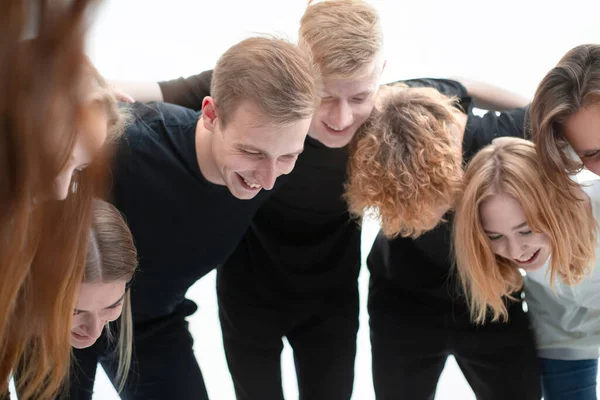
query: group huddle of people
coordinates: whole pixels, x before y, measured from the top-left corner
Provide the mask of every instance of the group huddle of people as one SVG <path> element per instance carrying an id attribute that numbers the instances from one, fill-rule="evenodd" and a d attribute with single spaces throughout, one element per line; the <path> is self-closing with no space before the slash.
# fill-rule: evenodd
<path id="1" fill-rule="evenodd" d="M 98 365 L 102 367 L 123 399 L 209 399 L 186 320 L 198 307 L 185 296 L 190 286 L 217 268 L 217 297 L 225 353 L 237 400 L 283 400 L 280 356 L 284 336 L 293 349 L 300 400 L 348 400 L 352 397 L 359 316 L 358 277 L 361 265 L 361 219 L 368 213 L 378 218 L 382 227 L 366 261 L 370 272 L 368 302 L 374 391 L 377 399 L 433 399 L 447 357 L 453 355 L 478 400 L 595 400 L 600 340 L 600 272 L 595 269 L 600 211 L 600 181 L 580 172 L 585 168 L 600 175 L 600 44 L 584 44 L 571 49 L 540 81 L 532 101 L 491 85 L 467 80 L 420 78 L 380 85 L 385 63 L 382 29 L 377 11 L 365 0 L 331 0 L 309 3 L 300 21 L 299 43 L 263 36 L 247 38 L 226 50 L 213 69 L 190 77 L 155 83 L 107 82 L 84 55 L 85 31 L 94 1 L 41 2 L 34 39 L 23 40 L 32 1 L 5 0 L 0 18 L 0 225 L 0 398 L 8 398 L 11 378 L 19 399 L 91 399 Z"/>

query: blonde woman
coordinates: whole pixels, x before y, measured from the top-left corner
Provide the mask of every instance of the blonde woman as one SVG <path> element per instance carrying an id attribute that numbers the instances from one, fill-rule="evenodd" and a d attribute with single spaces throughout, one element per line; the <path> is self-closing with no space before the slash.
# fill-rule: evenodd
<path id="1" fill-rule="evenodd" d="M 116 383 L 118 390 L 122 389 L 130 365 L 132 341 L 132 322 L 129 286 L 137 266 L 137 253 L 130 230 L 118 210 L 113 205 L 97 199 L 94 204 L 84 278 L 79 290 L 79 294 L 73 315 L 71 334 L 71 345 L 75 348 L 80 349 L 92 346 L 105 330 L 109 333 L 113 332 L 108 324 L 120 318 L 118 329 L 119 335 L 116 345 L 118 356 Z"/>
<path id="2" fill-rule="evenodd" d="M 593 270 L 597 240 L 597 220 L 600 213 L 600 180 L 595 180 L 581 187 L 573 186 L 572 200 L 566 198 L 545 181 L 534 146 L 531 142 L 515 138 L 496 139 L 474 157 L 465 173 L 463 195 L 456 207 L 454 237 L 457 269 L 470 306 L 472 318 L 478 323 L 501 320 L 510 322 L 507 311 L 509 304 L 522 300 L 511 295 L 523 286 L 522 270 L 526 271 L 526 299 L 536 334 L 545 400 L 596 399 L 596 385 L 598 350 L 600 343 L 600 304 L 597 287 L 600 282 L 600 271 Z"/>

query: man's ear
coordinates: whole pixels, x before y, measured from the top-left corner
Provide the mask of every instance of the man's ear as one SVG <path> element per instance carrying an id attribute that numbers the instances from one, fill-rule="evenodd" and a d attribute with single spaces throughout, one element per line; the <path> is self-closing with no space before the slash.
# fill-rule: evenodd
<path id="1" fill-rule="evenodd" d="M 203 100 L 202 105 L 202 119 L 204 127 L 211 132 L 214 132 L 216 125 L 217 115 L 216 104 L 213 98 L 209 96 L 205 96 Z"/>

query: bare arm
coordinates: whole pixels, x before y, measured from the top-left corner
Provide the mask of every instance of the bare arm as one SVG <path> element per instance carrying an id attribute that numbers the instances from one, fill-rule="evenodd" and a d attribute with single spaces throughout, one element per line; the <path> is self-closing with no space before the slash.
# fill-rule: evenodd
<path id="1" fill-rule="evenodd" d="M 122 101 L 132 102 L 134 101 L 145 102 L 156 101 L 163 102 L 163 95 L 158 82 L 142 81 L 109 81 L 118 99 Z"/>
<path id="2" fill-rule="evenodd" d="M 453 79 L 461 83 L 467 90 L 469 96 L 473 99 L 475 107 L 493 111 L 505 111 L 526 106 L 532 101 L 523 96 L 497 86 L 483 82 L 461 77 L 454 77 Z"/>

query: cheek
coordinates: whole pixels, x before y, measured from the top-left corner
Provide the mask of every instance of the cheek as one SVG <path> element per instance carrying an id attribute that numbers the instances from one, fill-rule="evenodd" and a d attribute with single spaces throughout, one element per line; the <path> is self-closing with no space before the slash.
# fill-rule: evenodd
<path id="1" fill-rule="evenodd" d="M 506 258 L 511 258 L 506 254 L 505 249 L 501 242 L 497 241 L 489 241 L 489 245 L 492 252 L 496 255 Z"/>
<path id="2" fill-rule="evenodd" d="M 587 160 L 583 162 L 586 168 L 597 175 L 600 175 L 600 159 L 593 159 L 591 160 Z"/>
<path id="3" fill-rule="evenodd" d="M 370 115 L 372 111 L 374 106 L 374 102 L 370 101 L 372 102 L 367 102 L 356 106 L 353 110 L 353 111 L 355 122 L 361 124 L 366 121 L 366 120 Z"/>
<path id="4" fill-rule="evenodd" d="M 332 104 L 328 103 L 321 103 L 321 104 L 317 110 L 313 119 L 313 124 L 317 123 L 320 120 L 327 117 L 331 111 L 332 107 Z"/>
<path id="5" fill-rule="evenodd" d="M 297 159 L 297 158 L 293 160 L 283 161 L 279 162 L 278 169 L 283 172 L 281 173 L 288 174 L 294 169 Z"/>
<path id="6" fill-rule="evenodd" d="M 71 325 L 72 329 L 78 326 L 83 325 L 83 320 L 81 316 L 79 315 L 74 315 L 72 319 L 72 323 Z"/>
<path id="7" fill-rule="evenodd" d="M 119 307 L 114 309 L 106 310 L 106 312 L 103 317 L 106 321 L 110 322 L 114 321 L 119 318 L 122 312 L 122 306 Z"/>
<path id="8" fill-rule="evenodd" d="M 256 165 L 258 164 L 258 161 L 252 159 L 245 156 L 239 155 L 232 155 L 224 158 L 224 162 L 223 166 L 229 171 L 238 172 L 247 171 L 256 169 Z"/>
<path id="9" fill-rule="evenodd" d="M 548 236 L 544 234 L 535 234 L 535 238 L 534 236 L 533 241 L 537 246 L 550 248 L 551 244 L 550 240 Z"/>

